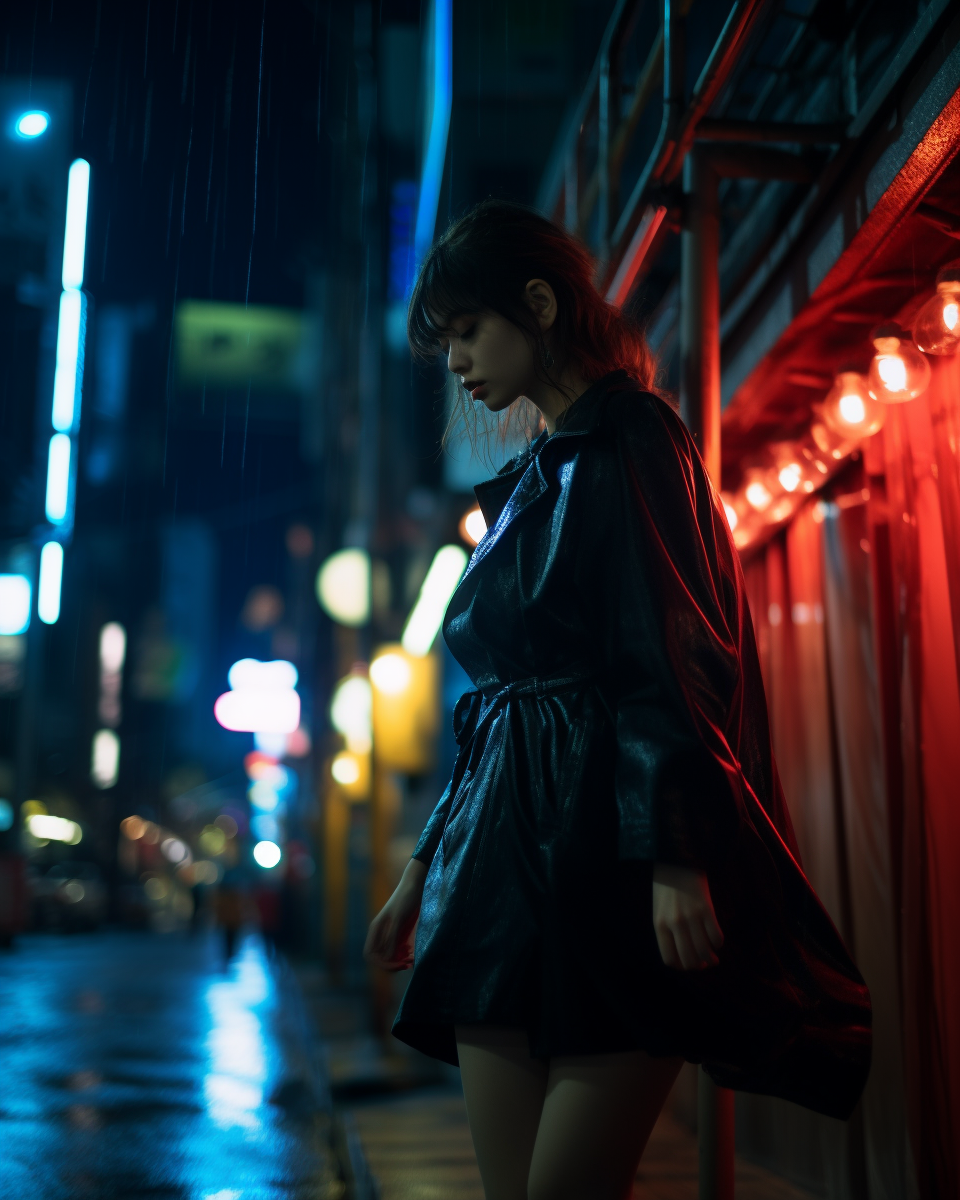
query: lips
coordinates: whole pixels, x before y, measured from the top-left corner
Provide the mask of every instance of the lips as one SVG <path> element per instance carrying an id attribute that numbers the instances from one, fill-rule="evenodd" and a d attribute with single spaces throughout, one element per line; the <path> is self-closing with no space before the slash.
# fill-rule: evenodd
<path id="1" fill-rule="evenodd" d="M 481 394 L 485 387 L 485 381 L 465 380 L 463 385 L 470 393 L 473 399 L 477 400 L 481 398 Z"/>

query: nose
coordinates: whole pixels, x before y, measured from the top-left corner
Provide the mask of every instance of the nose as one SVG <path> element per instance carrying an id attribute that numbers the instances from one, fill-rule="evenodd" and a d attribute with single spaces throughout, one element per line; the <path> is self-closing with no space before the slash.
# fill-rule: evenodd
<path id="1" fill-rule="evenodd" d="M 460 339 L 451 339 L 447 357 L 447 365 L 450 372 L 466 377 L 469 372 L 469 358 L 464 352 Z"/>

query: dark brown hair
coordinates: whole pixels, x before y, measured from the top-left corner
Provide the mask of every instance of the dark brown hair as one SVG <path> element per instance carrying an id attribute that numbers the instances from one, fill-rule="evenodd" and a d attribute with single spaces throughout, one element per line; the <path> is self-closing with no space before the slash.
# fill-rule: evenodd
<path id="1" fill-rule="evenodd" d="M 594 381 L 620 368 L 647 388 L 653 388 L 656 365 L 639 328 L 626 314 L 603 299 L 594 283 L 593 262 L 587 249 L 569 233 L 527 206 L 496 200 L 485 200 L 450 226 L 429 251 L 416 280 L 408 309 L 408 339 L 414 355 L 422 359 L 436 358 L 452 318 L 467 313 L 492 310 L 515 324 L 527 335 L 538 352 L 537 361 L 543 378 L 550 379 L 567 365 L 574 364 L 586 380 Z M 528 280 L 541 278 L 551 285 L 557 300 L 557 318 L 548 336 L 550 346 L 523 294 Z"/>

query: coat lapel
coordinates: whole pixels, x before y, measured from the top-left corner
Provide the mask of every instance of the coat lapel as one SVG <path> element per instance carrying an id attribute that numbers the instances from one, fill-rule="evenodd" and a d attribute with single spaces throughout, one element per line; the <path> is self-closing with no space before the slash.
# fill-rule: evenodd
<path id="1" fill-rule="evenodd" d="M 623 372 L 615 372 L 595 384 L 570 407 L 562 424 L 552 436 L 539 435 L 516 464 L 510 463 L 494 478 L 477 486 L 474 490 L 488 527 L 487 531 L 476 548 L 464 574 L 464 579 L 484 560 L 517 517 L 548 490 L 546 471 L 553 456 L 559 452 L 566 457 L 571 452 L 564 444 L 570 439 L 581 438 L 592 433 L 599 419 L 604 397 L 624 383 L 633 389 L 638 386 Z"/>
<path id="2" fill-rule="evenodd" d="M 511 473 L 518 478 L 495 520 L 493 526 L 489 527 L 474 552 L 466 569 L 464 578 L 484 559 L 516 517 L 548 489 L 539 461 L 539 454 L 535 454 L 523 465 Z M 501 482 L 499 477 L 475 489 L 486 519 L 488 511 L 491 517 L 496 511 L 496 503 L 502 493 L 492 489 L 481 497 L 481 489 Z M 503 478 L 504 485 L 513 480 L 509 474 Z M 488 500 L 488 508 L 484 509 L 484 499 Z"/>

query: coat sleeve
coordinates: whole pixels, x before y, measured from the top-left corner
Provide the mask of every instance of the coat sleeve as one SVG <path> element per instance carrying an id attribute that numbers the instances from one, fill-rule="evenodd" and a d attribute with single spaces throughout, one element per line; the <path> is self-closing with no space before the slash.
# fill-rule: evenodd
<path id="1" fill-rule="evenodd" d="M 610 433 L 605 493 L 612 510 L 608 524 L 615 537 L 602 539 L 608 548 L 603 605 L 605 673 L 610 682 L 616 726 L 615 786 L 620 828 L 620 857 L 707 869 L 726 855 L 737 832 L 739 763 L 728 742 L 728 731 L 739 722 L 741 671 L 737 617 L 735 553 L 721 508 L 691 438 L 672 408 L 653 396 L 631 394 L 611 397 L 607 423 Z"/>
<path id="2" fill-rule="evenodd" d="M 412 855 L 429 866 L 433 859 L 440 844 L 454 798 L 464 777 L 469 746 L 473 738 L 482 705 L 482 695 L 475 689 L 470 689 L 461 696 L 455 707 L 453 715 L 453 733 L 459 748 L 451 779 L 429 819 Z"/>

